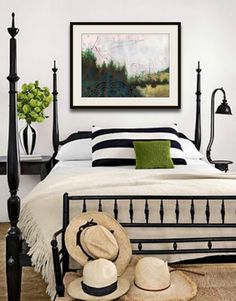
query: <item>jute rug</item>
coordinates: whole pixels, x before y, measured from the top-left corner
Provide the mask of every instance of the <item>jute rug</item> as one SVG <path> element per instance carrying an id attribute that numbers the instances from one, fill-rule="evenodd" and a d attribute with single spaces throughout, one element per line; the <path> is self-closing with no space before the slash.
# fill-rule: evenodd
<path id="1" fill-rule="evenodd" d="M 236 264 L 205 265 L 182 265 L 177 268 L 199 272 L 206 275 L 202 276 L 186 272 L 187 275 L 194 281 L 195 281 L 198 287 L 198 291 L 197 296 L 193 298 L 193 301 L 236 301 Z M 51 299 L 45 294 L 46 286 L 40 274 L 34 272 L 32 268 L 23 268 L 22 295 L 21 301 L 48 301 Z M 6 301 L 7 299 L 5 275 L 5 236 L 8 225 L 6 224 L 0 224 L 0 301 Z M 70 298 L 58 298 L 58 301 L 64 301 L 71 300 Z M 70 276 L 67 280 L 67 282 L 71 280 Z"/>

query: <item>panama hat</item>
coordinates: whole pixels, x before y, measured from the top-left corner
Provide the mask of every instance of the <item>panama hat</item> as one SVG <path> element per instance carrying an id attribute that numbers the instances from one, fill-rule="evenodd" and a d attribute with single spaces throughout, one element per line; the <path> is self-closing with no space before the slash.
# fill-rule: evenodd
<path id="1" fill-rule="evenodd" d="M 195 283 L 186 275 L 183 272 L 174 270 L 170 272 L 167 263 L 160 259 L 155 257 L 144 257 L 136 263 L 137 259 L 133 260 L 126 271 L 123 276 L 131 282 L 132 282 L 130 289 L 124 299 L 135 301 L 187 301 L 192 299 L 197 293 L 197 287 Z"/>
<path id="2" fill-rule="evenodd" d="M 83 266 L 90 260 L 94 260 L 100 258 L 102 258 L 113 261 L 116 266 L 119 277 L 123 273 L 131 260 L 132 252 L 132 248 L 126 231 L 113 217 L 106 213 L 102 212 L 87 212 L 79 215 L 72 219 L 65 232 L 65 243 L 67 250 L 71 257 Z"/>
<path id="3" fill-rule="evenodd" d="M 125 294 L 128 290 L 130 286 L 129 281 L 123 278 L 118 279 L 116 266 L 111 261 L 104 259 L 99 259 L 92 261 L 88 262 L 84 267 L 83 272 L 83 277 L 78 278 L 71 282 L 68 287 L 67 291 L 69 295 L 73 298 L 83 300 L 100 300 L 107 301 L 116 299 Z"/>

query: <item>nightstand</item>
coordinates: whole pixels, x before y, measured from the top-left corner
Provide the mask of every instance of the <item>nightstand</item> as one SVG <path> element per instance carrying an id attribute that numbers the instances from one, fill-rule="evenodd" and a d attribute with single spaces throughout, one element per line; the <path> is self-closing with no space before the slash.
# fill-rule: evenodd
<path id="1" fill-rule="evenodd" d="M 42 159 L 40 160 L 33 160 L 25 161 L 25 160 L 20 162 L 21 172 L 22 175 L 40 175 L 42 180 L 47 176 L 50 171 L 52 167 L 51 156 L 42 156 Z M 0 156 L 0 175 L 6 175 L 6 167 L 7 157 L 5 156 Z"/>
<path id="2" fill-rule="evenodd" d="M 233 163 L 232 161 L 224 160 L 213 160 L 215 161 L 210 162 L 216 166 L 214 167 L 222 171 L 227 172 L 229 168 L 228 165 L 232 164 Z"/>

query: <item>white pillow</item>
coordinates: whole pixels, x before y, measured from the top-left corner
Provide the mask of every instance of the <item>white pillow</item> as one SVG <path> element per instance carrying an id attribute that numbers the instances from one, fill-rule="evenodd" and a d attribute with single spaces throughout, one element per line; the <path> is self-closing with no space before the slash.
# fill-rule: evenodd
<path id="1" fill-rule="evenodd" d="M 56 157 L 56 160 L 61 161 L 66 161 L 85 160 L 92 160 L 92 142 L 91 138 L 86 138 L 84 139 L 80 139 L 74 140 L 65 144 L 61 146 Z"/>
<path id="2" fill-rule="evenodd" d="M 204 157 L 197 149 L 193 143 L 193 142 L 188 139 L 184 138 L 180 138 L 180 142 L 186 159 L 202 159 Z"/>

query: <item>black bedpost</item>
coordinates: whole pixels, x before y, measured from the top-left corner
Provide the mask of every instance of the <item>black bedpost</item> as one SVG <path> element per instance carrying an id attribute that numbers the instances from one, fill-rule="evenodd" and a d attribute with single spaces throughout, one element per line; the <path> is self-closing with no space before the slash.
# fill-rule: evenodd
<path id="1" fill-rule="evenodd" d="M 58 151 L 59 143 L 59 135 L 58 116 L 58 110 L 57 97 L 58 93 L 57 88 L 57 72 L 56 61 L 54 61 L 54 67 L 52 68 L 53 74 L 53 90 L 52 95 L 53 93 L 53 135 L 53 143 L 54 153 L 53 157 L 54 159 Z"/>
<path id="2" fill-rule="evenodd" d="M 10 42 L 10 72 L 7 78 L 9 82 L 9 130 L 8 143 L 7 166 L 7 175 L 10 197 L 8 200 L 8 214 L 10 222 L 10 226 L 6 238 L 6 268 L 7 278 L 8 300 L 11 301 L 20 301 L 21 285 L 21 269 L 20 260 L 21 236 L 21 232 L 17 225 L 20 211 L 20 199 L 17 195 L 19 184 L 19 166 L 18 143 L 17 134 L 18 130 L 17 121 L 16 97 L 17 93 L 16 89 L 16 85 L 19 78 L 17 75 L 16 64 L 17 66 L 16 52 L 17 48 L 15 36 L 19 33 L 19 29 L 15 28 L 14 17 L 14 13 L 12 13 L 12 26 L 8 30 L 11 37 Z"/>
<path id="3" fill-rule="evenodd" d="M 197 82 L 196 101 L 196 117 L 195 130 L 195 134 L 194 143 L 197 149 L 199 150 L 201 146 L 201 77 L 200 73 L 201 71 L 200 66 L 200 62 L 198 62 L 198 68 L 196 69 L 197 73 Z"/>

